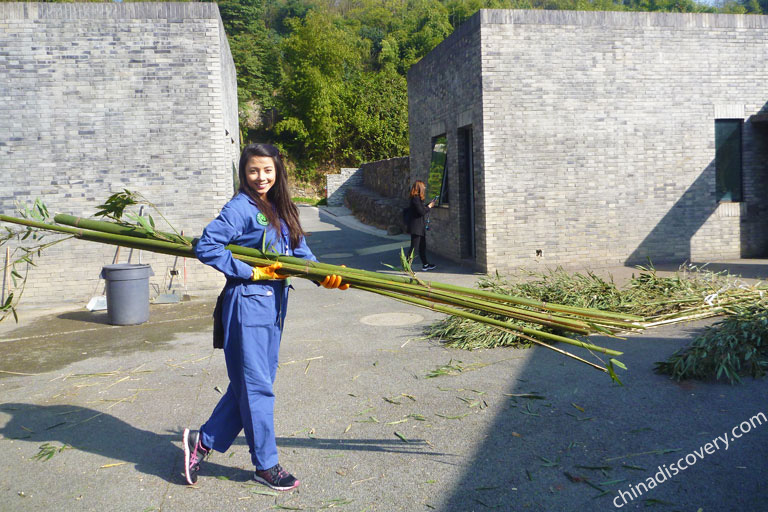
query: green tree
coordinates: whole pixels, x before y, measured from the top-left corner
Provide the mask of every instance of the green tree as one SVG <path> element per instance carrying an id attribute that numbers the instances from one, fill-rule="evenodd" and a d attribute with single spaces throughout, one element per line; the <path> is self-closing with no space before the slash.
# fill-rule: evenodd
<path id="1" fill-rule="evenodd" d="M 388 64 L 382 71 L 361 73 L 344 94 L 345 142 L 340 151 L 345 163 L 355 165 L 368 161 L 383 159 L 408 154 L 408 132 L 407 87 L 405 78 L 396 71 L 394 66 Z"/>
<path id="2" fill-rule="evenodd" d="M 292 33 L 282 43 L 284 79 L 281 98 L 282 119 L 275 127 L 275 132 L 283 138 L 288 146 L 315 162 L 336 162 L 340 156 L 341 144 L 340 133 L 344 124 L 342 99 L 346 85 L 360 72 L 361 57 L 365 49 L 359 38 L 345 30 L 331 14 L 312 10 L 303 20 L 296 18 L 287 21 Z"/>
<path id="3" fill-rule="evenodd" d="M 276 35 L 267 29 L 265 23 L 265 0 L 227 0 L 218 3 L 220 12 L 237 72 L 238 98 L 238 106 L 241 128 L 245 133 L 260 126 L 263 121 L 263 113 L 275 107 L 275 93 L 281 83 L 279 44 Z"/>

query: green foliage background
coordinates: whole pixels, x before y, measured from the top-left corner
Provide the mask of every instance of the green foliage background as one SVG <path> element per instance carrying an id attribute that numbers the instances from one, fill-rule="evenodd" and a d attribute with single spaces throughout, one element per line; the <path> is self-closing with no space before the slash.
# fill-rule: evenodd
<path id="1" fill-rule="evenodd" d="M 340 166 L 355 166 L 364 162 L 408 154 L 408 114 L 406 75 L 409 68 L 437 45 L 459 25 L 481 8 L 757 13 L 768 11 L 768 0 L 722 0 L 716 7 L 691 0 L 252 0 L 219 0 L 219 5 L 237 66 L 242 130 L 245 143 L 252 140 L 271 141 L 284 149 L 306 178 L 315 170 Z"/>
<path id="2" fill-rule="evenodd" d="M 406 74 L 409 68 L 437 45 L 459 25 L 481 8 L 750 13 L 768 12 L 768 0 L 720 0 L 713 6 L 690 0 L 217 0 L 237 70 L 240 123 L 243 142 L 258 141 L 271 142 L 281 147 L 288 156 L 296 178 L 306 182 L 319 170 L 341 166 L 356 166 L 364 162 L 408 154 L 408 135 Z"/>

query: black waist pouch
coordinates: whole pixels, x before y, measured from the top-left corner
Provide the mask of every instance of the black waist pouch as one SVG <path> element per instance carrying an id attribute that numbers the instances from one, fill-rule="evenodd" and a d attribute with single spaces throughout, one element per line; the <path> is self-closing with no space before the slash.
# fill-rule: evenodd
<path id="1" fill-rule="evenodd" d="M 213 314 L 213 348 L 223 349 L 224 343 L 224 329 L 222 317 L 222 304 L 224 295 L 224 291 L 223 289 L 217 299 Z"/>

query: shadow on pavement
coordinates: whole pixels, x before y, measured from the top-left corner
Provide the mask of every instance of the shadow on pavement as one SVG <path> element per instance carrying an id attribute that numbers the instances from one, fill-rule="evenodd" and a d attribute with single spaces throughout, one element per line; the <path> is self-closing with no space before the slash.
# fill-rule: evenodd
<path id="1" fill-rule="evenodd" d="M 727 272 L 732 275 L 736 275 L 750 279 L 768 279 L 768 261 L 765 259 L 756 259 L 752 261 L 748 259 L 744 259 L 736 263 L 692 263 L 700 268 L 714 272 Z"/>
<path id="2" fill-rule="evenodd" d="M 441 452 L 427 451 L 420 449 L 428 446 L 424 440 L 416 439 L 408 439 L 407 443 L 400 440 L 368 439 L 353 439 L 319 438 L 315 437 L 309 438 L 277 437 L 277 443 L 279 447 L 295 447 L 325 450 L 362 451 L 384 452 L 406 454 L 415 454 L 435 456 L 450 456 L 451 454 Z M 242 437 L 238 437 L 239 441 L 244 441 Z"/>
<path id="3" fill-rule="evenodd" d="M 763 510 L 768 493 L 765 483 L 768 424 L 757 425 L 751 432 L 730 443 L 730 449 L 719 449 L 665 482 L 623 503 L 618 493 L 654 476 L 662 465 L 670 465 L 762 411 L 768 415 L 765 399 L 768 381 L 746 378 L 741 386 L 695 381 L 678 383 L 653 372 L 653 362 L 663 360 L 688 343 L 711 321 L 663 328 L 623 340 L 598 337 L 590 338 L 594 343 L 625 352 L 619 358 L 629 369 L 619 373 L 624 385 L 613 384 L 607 375 L 538 347 L 526 365 L 509 383 L 507 394 L 536 394 L 540 399 L 510 397 L 475 454 L 466 461 L 461 480 L 439 506 L 439 510 L 518 510 L 555 511 L 616 510 L 615 498 L 623 509 L 639 509 L 654 505 L 657 510 Z"/>
<path id="4" fill-rule="evenodd" d="M 76 311 L 66 312 L 56 316 L 58 318 L 64 320 L 70 320 L 74 321 L 99 324 L 100 325 L 109 325 L 107 313 L 106 311 L 102 312 L 94 312 L 86 310 L 84 311 Z"/>
<path id="5" fill-rule="evenodd" d="M 158 433 L 137 428 L 111 415 L 87 408 L 68 405 L 43 406 L 23 403 L 5 403 L 0 406 L 0 411 L 12 417 L 0 430 L 3 438 L 29 442 L 34 444 L 57 443 L 70 446 L 76 450 L 96 454 L 112 460 L 134 464 L 137 471 L 158 477 L 173 484 L 185 485 L 183 473 L 183 452 L 180 447 L 181 431 L 169 431 Z M 278 437 L 277 442 L 279 447 L 297 447 L 321 450 L 370 451 L 431 456 L 444 456 L 448 454 L 422 450 L 427 444 L 423 440 L 409 439 L 407 444 L 400 440 L 366 439 L 341 440 L 337 439 Z M 230 480 L 239 482 L 251 480 L 252 471 L 214 463 L 218 453 L 201 465 L 200 476 L 225 477 Z M 243 435 L 235 440 L 235 445 L 246 445 Z"/>

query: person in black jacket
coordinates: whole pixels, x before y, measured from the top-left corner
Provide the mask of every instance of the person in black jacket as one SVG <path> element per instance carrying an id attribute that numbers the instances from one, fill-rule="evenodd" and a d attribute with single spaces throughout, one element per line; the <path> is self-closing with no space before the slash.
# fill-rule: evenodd
<path id="1" fill-rule="evenodd" d="M 417 250 L 422 263 L 422 270 L 427 271 L 435 269 L 436 265 L 428 262 L 426 258 L 426 239 L 425 218 L 428 214 L 429 210 L 435 206 L 435 202 L 434 198 L 429 204 L 424 204 L 426 189 L 425 183 L 420 180 L 416 180 L 410 190 L 410 197 L 408 231 L 411 235 L 411 244 L 408 253 L 409 261 L 413 261 Z"/>

